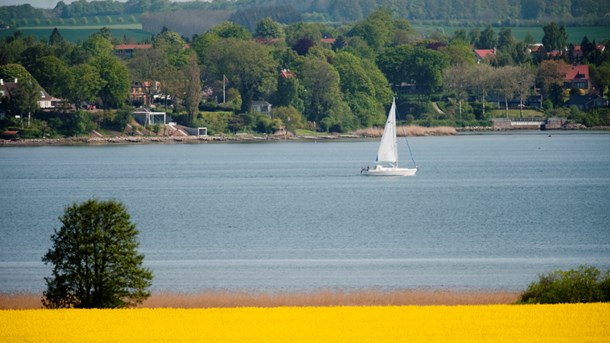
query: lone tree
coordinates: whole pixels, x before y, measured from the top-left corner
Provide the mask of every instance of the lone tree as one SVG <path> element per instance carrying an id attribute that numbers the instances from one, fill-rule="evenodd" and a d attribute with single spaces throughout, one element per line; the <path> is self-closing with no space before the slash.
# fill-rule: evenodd
<path id="1" fill-rule="evenodd" d="M 133 306 L 140 303 L 151 295 L 148 289 L 152 283 L 152 272 L 142 266 L 144 255 L 137 253 L 139 243 L 137 239 L 138 231 L 131 221 L 124 205 L 115 200 L 101 201 L 92 199 L 79 204 L 75 203 L 71 206 L 65 208 L 63 216 L 59 218 L 63 225 L 51 237 L 54 246 L 41 258 L 44 263 L 53 265 L 52 277 L 46 278 L 47 290 L 43 292 L 42 304 L 48 308 L 117 308 Z"/>

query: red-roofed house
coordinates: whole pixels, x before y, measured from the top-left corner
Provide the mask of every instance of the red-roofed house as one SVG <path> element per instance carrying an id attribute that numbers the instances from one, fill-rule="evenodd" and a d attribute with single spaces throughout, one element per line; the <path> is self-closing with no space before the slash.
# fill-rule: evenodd
<path id="1" fill-rule="evenodd" d="M 590 87 L 589 76 L 589 65 L 576 65 L 571 68 L 566 74 L 564 82 L 564 88 L 569 89 L 582 89 L 588 91 Z"/>
<path id="2" fill-rule="evenodd" d="M 494 59 L 495 58 L 496 50 L 494 49 L 475 49 L 474 52 L 477 59 L 477 63 L 479 64 L 483 61 L 490 61 Z"/>
<path id="3" fill-rule="evenodd" d="M 320 42 L 321 40 L 322 43 L 331 44 L 331 45 L 335 43 L 336 42 L 336 38 L 332 38 L 324 37 L 325 38 L 321 38 Z"/>
<path id="4" fill-rule="evenodd" d="M 282 69 L 280 73 L 281 77 L 285 78 L 283 79 L 288 79 L 294 77 L 294 73 L 291 70 L 287 69 Z"/>

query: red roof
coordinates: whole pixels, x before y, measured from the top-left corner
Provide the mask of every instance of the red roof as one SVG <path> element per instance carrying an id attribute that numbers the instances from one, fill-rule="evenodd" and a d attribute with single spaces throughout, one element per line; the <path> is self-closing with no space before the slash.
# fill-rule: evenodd
<path id="1" fill-rule="evenodd" d="M 288 79 L 294 77 L 294 73 L 291 71 L 287 69 L 282 69 L 281 72 L 281 76 L 286 79 Z"/>
<path id="2" fill-rule="evenodd" d="M 576 79 L 583 79 L 588 80 L 589 78 L 589 65 L 575 65 L 577 66 L 572 66 L 572 69 L 567 72 L 566 75 L 566 80 L 570 81 Z"/>
<path id="3" fill-rule="evenodd" d="M 322 38 L 321 41 L 323 43 L 334 44 L 336 42 L 336 38 Z"/>
<path id="4" fill-rule="evenodd" d="M 489 57 L 490 59 L 495 57 L 495 49 L 475 49 L 474 51 L 477 56 L 481 59 L 484 59 Z"/>
<path id="5" fill-rule="evenodd" d="M 121 44 L 119 45 L 115 45 L 114 48 L 116 50 L 125 50 L 144 49 L 148 49 L 152 48 L 152 44 Z"/>

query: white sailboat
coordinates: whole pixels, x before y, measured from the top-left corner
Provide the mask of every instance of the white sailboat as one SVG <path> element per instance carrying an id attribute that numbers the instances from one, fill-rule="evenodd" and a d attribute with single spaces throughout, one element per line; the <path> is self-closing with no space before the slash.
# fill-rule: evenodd
<path id="1" fill-rule="evenodd" d="M 362 169 L 361 173 L 364 175 L 373 176 L 414 176 L 417 171 L 417 167 L 413 168 L 402 168 L 398 167 L 397 137 L 396 134 L 396 109 L 395 98 L 393 101 L 384 129 L 377 155 L 375 168 L 371 168 L 367 167 Z"/>

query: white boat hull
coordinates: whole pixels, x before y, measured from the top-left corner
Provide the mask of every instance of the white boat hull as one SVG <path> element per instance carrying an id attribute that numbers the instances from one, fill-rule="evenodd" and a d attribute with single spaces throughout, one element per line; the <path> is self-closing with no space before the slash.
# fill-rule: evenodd
<path id="1" fill-rule="evenodd" d="M 417 168 L 409 168 L 387 167 L 378 166 L 375 168 L 366 170 L 363 170 L 363 174 L 369 176 L 413 176 L 417 173 Z"/>

